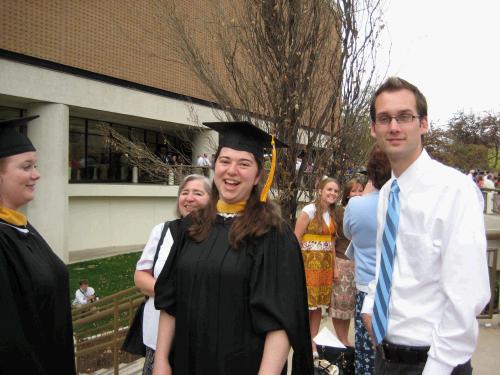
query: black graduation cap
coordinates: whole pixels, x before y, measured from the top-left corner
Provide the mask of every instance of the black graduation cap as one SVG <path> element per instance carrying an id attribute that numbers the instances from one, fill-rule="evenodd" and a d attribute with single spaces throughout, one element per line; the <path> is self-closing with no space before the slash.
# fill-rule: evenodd
<path id="1" fill-rule="evenodd" d="M 247 121 L 242 121 L 238 122 L 204 122 L 203 124 L 219 133 L 219 147 L 228 147 L 237 150 L 251 152 L 257 159 L 262 160 L 264 153 L 264 149 L 269 149 L 273 148 L 272 141 L 272 136 Z M 276 139 L 274 140 L 275 148 L 284 148 L 289 147 L 284 143 Z"/>
<path id="2" fill-rule="evenodd" d="M 0 120 L 0 158 L 6 157 L 26 152 L 37 151 L 28 137 L 27 137 L 16 129 L 17 126 L 23 125 L 34 119 L 40 117 L 37 115 L 33 116 L 4 120 Z"/>
<path id="3" fill-rule="evenodd" d="M 263 160 L 264 148 L 272 148 L 272 157 L 270 170 L 267 179 L 261 192 L 260 199 L 261 202 L 266 202 L 269 191 L 271 188 L 275 171 L 277 155 L 276 154 L 276 148 L 285 148 L 289 146 L 281 142 L 259 128 L 254 126 L 248 121 L 243 121 L 239 122 L 204 122 L 203 124 L 219 133 L 219 148 L 228 147 L 240 151 L 246 151 L 252 153 L 257 160 Z"/>

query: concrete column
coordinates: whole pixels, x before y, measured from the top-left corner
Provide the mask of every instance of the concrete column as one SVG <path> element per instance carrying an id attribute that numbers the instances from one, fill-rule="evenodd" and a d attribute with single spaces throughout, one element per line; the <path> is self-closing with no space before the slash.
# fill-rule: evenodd
<path id="1" fill-rule="evenodd" d="M 212 130 L 204 130 L 202 131 L 195 131 L 193 135 L 192 148 L 192 163 L 196 164 L 197 157 L 206 153 L 209 158 L 216 152 L 218 145 L 218 133 Z"/>
<path id="2" fill-rule="evenodd" d="M 69 114 L 68 106 L 61 104 L 35 104 L 28 107 L 28 115 L 39 115 L 39 117 L 28 124 L 28 135 L 37 150 L 38 166 L 41 178 L 37 184 L 35 198 L 27 207 L 27 217 L 56 253 L 64 262 L 68 262 L 68 241 L 67 237 L 68 229 L 68 198 L 67 194 L 68 176 Z"/>
<path id="3" fill-rule="evenodd" d="M 199 155 L 207 154 L 211 162 L 213 162 L 212 158 L 212 154 L 216 152 L 218 145 L 218 133 L 214 131 L 210 130 L 196 131 L 193 136 L 192 147 L 192 164 L 195 166 Z M 208 176 L 210 180 L 213 178 L 213 169 L 210 169 Z M 195 169 L 194 172 L 196 173 L 200 173 L 202 172 Z"/>

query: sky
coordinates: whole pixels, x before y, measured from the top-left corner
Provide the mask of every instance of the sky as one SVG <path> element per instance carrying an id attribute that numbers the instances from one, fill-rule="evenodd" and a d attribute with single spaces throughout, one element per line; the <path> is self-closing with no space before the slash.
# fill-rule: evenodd
<path id="1" fill-rule="evenodd" d="M 381 42 L 382 48 L 378 54 L 377 62 L 381 75 L 387 69 L 387 76 L 397 75 L 416 85 L 427 98 L 430 121 L 437 126 L 443 125 L 456 112 L 462 110 L 479 114 L 488 111 L 500 112 L 500 0 L 388 0 L 385 9 L 385 27 Z"/>

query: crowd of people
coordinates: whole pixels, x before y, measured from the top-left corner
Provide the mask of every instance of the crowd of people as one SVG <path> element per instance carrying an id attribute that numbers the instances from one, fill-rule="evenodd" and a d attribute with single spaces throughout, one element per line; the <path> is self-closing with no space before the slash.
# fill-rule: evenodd
<path id="1" fill-rule="evenodd" d="M 277 163 L 275 148 L 287 146 L 248 122 L 204 123 L 219 134 L 219 147 L 211 163 L 213 182 L 200 175 L 188 175 L 180 184 L 177 202 L 177 219 L 154 226 L 137 265 L 133 281 L 147 298 L 142 319 L 142 343 L 147 347 L 143 374 L 275 375 L 286 374 L 289 365 L 293 375 L 313 375 L 318 351 L 314 338 L 318 333 L 323 311 L 329 315 L 340 342 L 349 347 L 349 323 L 354 318 L 356 374 L 472 374 L 470 359 L 477 343 L 477 315 L 489 300 L 489 284 L 485 253 L 486 245 L 481 193 L 470 178 L 431 159 L 421 144 L 428 127 L 426 100 L 418 88 L 401 78 L 390 78 L 376 90 L 370 106 L 371 133 L 376 141 L 366 166 L 367 184 L 355 179 L 342 186 L 336 178 L 319 178 L 315 200 L 304 206 L 297 218 L 294 230 L 281 217 L 279 207 L 267 198 Z M 0 373 L 47 374 L 75 374 L 67 269 L 19 209 L 34 198 L 34 187 L 40 177 L 36 167 L 36 151 L 29 139 L 14 128 L 33 119 L 25 118 L 0 123 L 0 270 L 2 311 L 0 343 Z M 75 294 L 75 303 L 86 304 L 96 299 L 95 292 L 84 279 Z M 265 163 L 269 164 L 268 180 L 263 181 Z M 294 356 L 290 364 L 286 363 L 291 348 Z M 265 159 L 264 149 L 274 150 Z"/>
<path id="2" fill-rule="evenodd" d="M 487 171 L 474 170 L 470 170 L 468 175 L 477 185 L 481 189 L 485 188 L 486 189 L 494 189 L 500 187 L 500 176 L 498 175 L 495 177 L 493 172 Z"/>

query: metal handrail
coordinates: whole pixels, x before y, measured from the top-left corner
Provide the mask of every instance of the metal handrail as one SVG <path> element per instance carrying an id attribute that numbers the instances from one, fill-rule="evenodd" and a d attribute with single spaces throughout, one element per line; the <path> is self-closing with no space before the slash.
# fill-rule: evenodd
<path id="1" fill-rule="evenodd" d="M 488 249 L 487 252 L 488 261 L 488 265 L 490 284 L 490 291 L 491 295 L 487 311 L 485 312 L 483 309 L 483 313 L 478 316 L 478 318 L 484 318 L 491 319 L 497 310 L 495 308 L 496 292 L 496 269 L 498 253 L 498 248 Z"/>
<path id="2" fill-rule="evenodd" d="M 496 294 L 496 281 L 498 269 L 497 270 L 498 258 L 498 248 L 489 248 L 487 251 L 488 269 L 490 282 L 490 286 L 491 296 L 487 311 L 478 316 L 478 318 L 486 318 L 491 319 L 496 312 L 499 310 L 495 308 Z M 496 241 L 500 240 L 500 230 L 496 229 L 492 230 L 491 229 L 486 231 L 486 237 L 488 241 Z"/>

